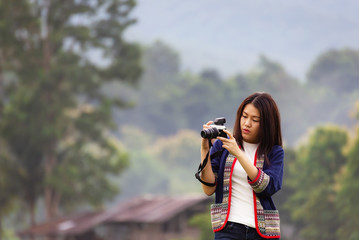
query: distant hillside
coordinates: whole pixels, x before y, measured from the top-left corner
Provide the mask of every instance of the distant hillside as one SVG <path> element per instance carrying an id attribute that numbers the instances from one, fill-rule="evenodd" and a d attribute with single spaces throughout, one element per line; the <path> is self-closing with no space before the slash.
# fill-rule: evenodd
<path id="1" fill-rule="evenodd" d="M 354 0 L 339 1 L 333 0 L 309 1 L 311 0 L 291 1 L 281 0 L 267 1 L 228 0 L 224 1 L 206 0 L 159 0 L 153 1 L 139 0 L 133 15 L 139 21 L 127 33 L 127 38 L 147 44 L 159 39 L 168 43 L 180 52 L 184 68 L 197 72 L 206 67 L 214 67 L 227 76 L 250 69 L 258 59 L 259 54 L 263 54 L 285 65 L 288 72 L 303 81 L 310 62 L 321 53 L 329 49 L 346 47 L 359 48 L 359 33 L 356 29 L 359 24 L 357 13 L 359 2 Z"/>

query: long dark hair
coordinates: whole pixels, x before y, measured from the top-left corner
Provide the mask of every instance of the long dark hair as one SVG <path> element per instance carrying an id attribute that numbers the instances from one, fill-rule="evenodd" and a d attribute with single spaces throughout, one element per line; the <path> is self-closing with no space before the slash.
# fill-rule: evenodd
<path id="1" fill-rule="evenodd" d="M 280 114 L 277 106 L 270 94 L 264 93 L 256 92 L 247 97 L 241 104 L 238 109 L 234 126 L 233 136 L 234 136 L 238 144 L 243 150 L 243 143 L 242 132 L 241 128 L 240 123 L 244 108 L 247 104 L 251 103 L 259 110 L 260 114 L 260 126 L 259 135 L 260 141 L 258 149 L 258 154 L 260 155 L 264 154 L 265 160 L 267 164 L 271 164 L 270 163 L 267 156 L 272 150 L 273 146 L 278 145 L 282 146 L 282 139 L 280 119 Z"/>

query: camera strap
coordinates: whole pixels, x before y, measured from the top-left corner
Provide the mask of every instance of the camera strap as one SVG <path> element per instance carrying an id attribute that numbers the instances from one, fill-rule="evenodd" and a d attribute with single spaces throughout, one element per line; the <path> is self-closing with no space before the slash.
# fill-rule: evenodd
<path id="1" fill-rule="evenodd" d="M 217 180 L 215 177 L 215 182 L 213 183 L 209 183 L 204 181 L 200 178 L 200 174 L 203 170 L 207 164 L 208 163 L 208 159 L 210 151 L 208 151 L 202 164 L 200 164 L 196 173 L 195 172 L 195 177 L 203 184 L 207 186 L 213 187 L 216 186 L 217 182 Z M 222 149 L 210 155 L 211 159 L 215 158 L 221 155 L 223 151 L 223 149 Z M 212 146 L 210 139 L 209 142 L 210 146 Z"/>

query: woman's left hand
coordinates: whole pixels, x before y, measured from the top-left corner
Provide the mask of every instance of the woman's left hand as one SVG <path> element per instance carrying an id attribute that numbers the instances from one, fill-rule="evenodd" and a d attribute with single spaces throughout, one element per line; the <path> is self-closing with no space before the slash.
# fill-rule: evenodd
<path id="1" fill-rule="evenodd" d="M 216 138 L 219 139 L 223 143 L 222 147 L 228 150 L 229 152 L 230 153 L 238 158 L 241 155 L 242 151 L 239 147 L 236 141 L 236 140 L 230 132 L 226 130 L 223 130 L 223 132 L 225 132 L 229 138 L 219 137 Z"/>

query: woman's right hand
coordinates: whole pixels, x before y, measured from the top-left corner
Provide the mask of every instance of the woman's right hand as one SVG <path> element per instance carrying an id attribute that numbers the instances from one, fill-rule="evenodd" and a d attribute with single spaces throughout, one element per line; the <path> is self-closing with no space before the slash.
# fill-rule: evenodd
<path id="1" fill-rule="evenodd" d="M 207 152 L 208 150 L 209 152 L 209 146 L 208 139 L 204 138 L 202 138 L 202 142 L 201 146 L 202 150 Z M 207 122 L 207 123 L 203 125 L 203 130 L 211 128 L 210 125 L 213 124 L 213 121 L 211 121 Z"/>
<path id="2" fill-rule="evenodd" d="M 212 170 L 211 161 L 210 156 L 208 156 L 208 161 L 201 173 L 200 178 L 204 181 L 208 183 L 214 183 L 216 182 L 216 178 Z M 204 138 L 202 138 L 201 149 L 201 164 L 203 164 L 204 159 L 205 161 L 206 156 L 209 152 L 209 143 L 208 139 Z M 209 196 L 213 194 L 216 190 L 216 186 L 213 186 L 213 187 L 202 184 L 202 187 L 205 194 Z M 210 121 L 203 125 L 203 130 L 211 128 L 210 124 L 213 124 L 213 121 Z M 212 145 L 216 139 L 211 139 Z"/>

